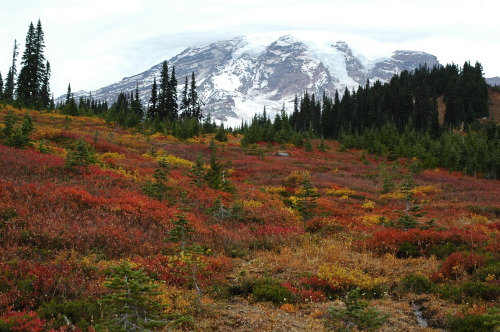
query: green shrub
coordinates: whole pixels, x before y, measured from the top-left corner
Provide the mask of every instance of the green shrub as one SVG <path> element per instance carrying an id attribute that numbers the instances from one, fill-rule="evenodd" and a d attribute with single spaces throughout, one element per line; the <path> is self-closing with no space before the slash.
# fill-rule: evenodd
<path id="1" fill-rule="evenodd" d="M 440 294 L 445 298 L 456 303 L 461 303 L 465 301 L 470 302 L 474 302 L 478 300 L 494 301 L 500 297 L 500 287 L 494 284 L 489 283 L 477 282 L 466 282 L 466 283 L 459 285 L 454 286 L 447 284 L 436 286 L 436 292 Z"/>
<path id="2" fill-rule="evenodd" d="M 425 277 L 421 275 L 415 274 L 410 274 L 405 276 L 401 280 L 402 286 L 405 291 L 412 292 L 417 294 L 428 293 L 432 293 L 434 285 L 430 280 Z"/>
<path id="3" fill-rule="evenodd" d="M 495 331 L 495 326 L 488 326 L 491 322 L 491 318 L 487 317 L 490 315 L 465 315 L 463 316 L 451 316 L 448 318 L 449 330 L 453 332 L 491 332 Z"/>
<path id="4" fill-rule="evenodd" d="M 486 279 L 493 278 L 495 279 L 493 280 L 500 280 L 500 262 L 494 262 L 493 264 L 485 266 L 477 270 L 473 275 L 473 279 L 477 281 L 489 281 Z"/>
<path id="5" fill-rule="evenodd" d="M 274 280 L 270 279 L 257 280 L 252 289 L 252 294 L 256 301 L 265 302 L 271 302 L 275 304 L 292 303 L 294 302 L 294 296 L 291 291 L 290 291 L 278 282 Z"/>
<path id="6" fill-rule="evenodd" d="M 49 321 L 53 321 L 54 327 L 59 328 L 60 326 L 67 325 L 68 321 L 86 331 L 91 324 L 91 323 L 100 317 L 100 311 L 97 303 L 83 300 L 71 301 L 62 303 L 52 300 L 51 302 L 43 303 L 40 307 L 38 311 L 40 317 Z"/>
<path id="7" fill-rule="evenodd" d="M 381 327 L 389 316 L 389 314 L 383 314 L 373 307 L 368 308 L 368 303 L 361 300 L 361 290 L 357 288 L 348 293 L 344 301 L 346 305 L 346 309 L 336 308 L 331 307 L 329 310 L 330 318 L 326 323 L 326 325 L 336 331 L 374 331 Z"/>
<path id="8" fill-rule="evenodd" d="M 400 244 L 397 252 L 396 253 L 396 257 L 399 258 L 406 258 L 417 257 L 420 255 L 418 249 L 411 243 L 407 241 L 406 241 Z"/>
<path id="9" fill-rule="evenodd" d="M 500 287 L 497 285 L 492 283 L 474 282 L 465 282 L 461 287 L 462 291 L 465 295 L 475 299 L 482 299 L 488 301 L 494 301 L 500 298 Z"/>
<path id="10" fill-rule="evenodd" d="M 458 246 L 452 242 L 448 242 L 432 247 L 429 251 L 429 255 L 433 255 L 437 257 L 437 258 L 441 260 L 445 259 L 450 255 L 453 253 L 467 250 L 466 246 L 462 245 Z"/>

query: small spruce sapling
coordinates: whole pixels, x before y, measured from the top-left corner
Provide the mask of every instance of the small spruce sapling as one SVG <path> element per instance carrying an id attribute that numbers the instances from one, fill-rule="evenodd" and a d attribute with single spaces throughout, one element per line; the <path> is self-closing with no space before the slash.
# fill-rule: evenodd
<path id="1" fill-rule="evenodd" d="M 361 290 L 357 288 L 350 291 L 346 296 L 344 300 L 347 309 L 335 308 L 331 307 L 329 310 L 331 320 L 326 323 L 336 331 L 374 331 L 382 326 L 390 315 L 388 314 L 383 314 L 374 308 L 368 308 L 368 302 L 361 300 Z"/>
<path id="2" fill-rule="evenodd" d="M 74 145 L 74 149 L 69 151 L 66 157 L 65 162 L 65 166 L 67 169 L 74 170 L 80 172 L 82 168 L 85 169 L 91 164 L 95 162 L 95 157 L 94 153 L 92 149 L 85 141 L 81 140 L 77 140 Z"/>
<path id="3" fill-rule="evenodd" d="M 158 286 L 144 273 L 142 269 L 134 270 L 128 262 L 124 262 L 119 265 L 114 267 L 111 276 L 104 284 L 111 292 L 100 301 L 103 305 L 105 314 L 103 323 L 96 327 L 101 328 L 106 328 L 112 331 L 150 331 L 165 326 L 168 322 L 163 313 L 164 306 L 159 303 L 155 298 L 162 294 L 157 290 Z"/>

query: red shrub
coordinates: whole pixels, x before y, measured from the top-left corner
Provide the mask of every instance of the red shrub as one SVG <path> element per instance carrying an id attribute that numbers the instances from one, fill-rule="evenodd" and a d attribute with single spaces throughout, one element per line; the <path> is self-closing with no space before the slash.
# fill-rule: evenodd
<path id="1" fill-rule="evenodd" d="M 3 327 L 7 327 L 8 331 L 14 331 L 24 332 L 28 331 L 33 332 L 37 332 L 45 330 L 44 328 L 45 324 L 45 320 L 39 318 L 37 313 L 32 311 L 13 311 L 9 310 L 4 314 L 0 318 L 0 325 Z"/>
<path id="2" fill-rule="evenodd" d="M 484 264 L 484 257 L 478 255 L 474 253 L 465 254 L 463 253 L 453 253 L 447 258 L 440 269 L 435 273 L 431 275 L 431 279 L 438 281 L 442 281 L 450 279 L 456 279 L 465 272 L 471 274 L 480 267 Z"/>

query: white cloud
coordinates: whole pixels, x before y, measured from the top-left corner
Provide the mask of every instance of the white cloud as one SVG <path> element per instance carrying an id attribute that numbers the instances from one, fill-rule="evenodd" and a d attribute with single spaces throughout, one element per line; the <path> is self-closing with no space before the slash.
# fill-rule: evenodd
<path id="1" fill-rule="evenodd" d="M 197 45 L 245 34 L 278 31 L 306 30 L 309 36 L 326 35 L 335 40 L 343 39 L 355 49 L 372 55 L 385 54 L 396 49 L 414 49 L 428 52 L 437 56 L 441 63 L 454 62 L 460 64 L 467 60 L 480 61 L 487 76 L 500 76 L 500 62 L 496 59 L 500 53 L 498 14 L 500 6 L 497 0 L 479 0 L 474 2 L 459 0 L 378 1 L 366 0 L 261 0 L 173 0 L 81 0 L 77 1 L 55 0 L 18 0 L 0 2 L 0 12 L 4 13 L 0 31 L 0 69 L 4 78 L 9 68 L 14 38 L 20 42 L 22 51 L 29 22 L 41 19 L 45 34 L 47 60 L 51 61 L 53 72 L 51 84 L 55 94 L 65 94 L 69 81 L 75 91 L 95 89 L 142 71 L 180 51 L 184 47 Z"/>

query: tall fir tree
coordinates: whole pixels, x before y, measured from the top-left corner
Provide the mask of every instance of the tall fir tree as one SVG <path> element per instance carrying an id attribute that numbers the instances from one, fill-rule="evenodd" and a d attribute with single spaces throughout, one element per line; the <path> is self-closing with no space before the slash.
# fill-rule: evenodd
<path id="1" fill-rule="evenodd" d="M 45 47 L 44 40 L 44 33 L 39 19 L 36 30 L 32 22 L 30 24 L 26 38 L 26 46 L 21 60 L 22 68 L 21 68 L 17 82 L 17 99 L 28 106 L 43 107 L 40 97 L 44 80 L 47 74 L 46 70 L 45 57 L 43 53 Z"/>
<path id="2" fill-rule="evenodd" d="M 167 99 L 169 84 L 169 79 L 168 66 L 167 61 L 163 61 L 162 68 L 160 75 L 160 81 L 158 99 L 158 109 L 157 113 L 158 115 L 158 120 L 162 121 L 168 118 L 168 113 L 168 97 Z"/>
<path id="3" fill-rule="evenodd" d="M 191 111 L 190 100 L 188 96 L 189 85 L 188 78 L 186 75 L 185 80 L 185 84 L 182 93 L 182 97 L 180 107 L 181 113 L 181 117 L 184 118 L 191 118 Z"/>
<path id="4" fill-rule="evenodd" d="M 51 73 L 50 64 L 48 60 L 46 63 L 46 68 L 43 74 L 42 83 L 40 94 L 40 98 L 41 106 L 44 108 L 50 108 L 51 102 L 51 96 L 49 82 Z"/>
<path id="5" fill-rule="evenodd" d="M 16 64 L 17 60 L 18 52 L 18 48 L 17 39 L 16 41 L 15 39 L 14 44 L 12 59 L 12 63 L 7 76 L 6 81 L 4 93 L 4 98 L 7 100 L 13 100 L 14 98 L 15 87 L 15 83 L 17 72 Z"/>
<path id="6" fill-rule="evenodd" d="M 149 100 L 148 115 L 149 120 L 153 120 L 157 118 L 158 116 L 158 89 L 156 81 L 156 77 L 154 77 L 154 78 L 151 91 L 151 95 Z"/>
<path id="7" fill-rule="evenodd" d="M 191 111 L 192 117 L 198 119 L 199 121 L 202 117 L 201 110 L 201 104 L 199 99 L 194 71 L 193 70 L 192 74 L 188 97 L 190 101 L 191 107 Z"/>
<path id="8" fill-rule="evenodd" d="M 1 72 L 0 73 L 0 100 L 3 99 L 4 99 L 4 87 L 3 78 Z"/>
<path id="9" fill-rule="evenodd" d="M 168 119 L 170 120 L 174 120 L 178 118 L 178 114 L 177 91 L 177 87 L 178 83 L 176 77 L 175 71 L 175 67 L 172 67 L 172 70 L 170 76 L 170 80 L 167 89 L 167 99 Z"/>

